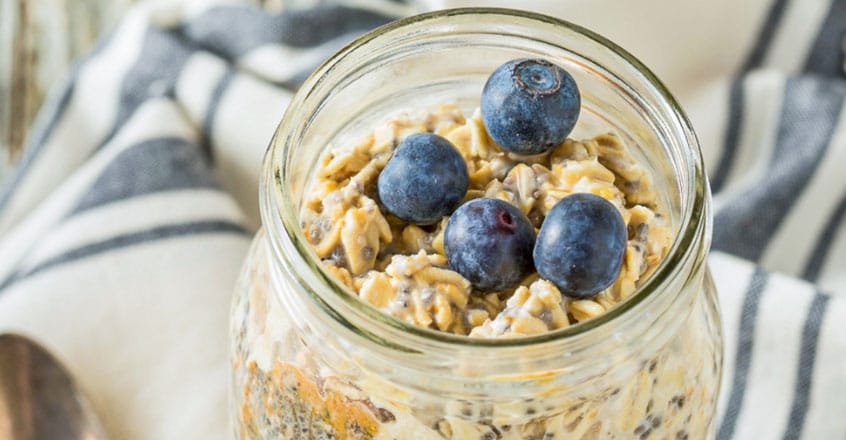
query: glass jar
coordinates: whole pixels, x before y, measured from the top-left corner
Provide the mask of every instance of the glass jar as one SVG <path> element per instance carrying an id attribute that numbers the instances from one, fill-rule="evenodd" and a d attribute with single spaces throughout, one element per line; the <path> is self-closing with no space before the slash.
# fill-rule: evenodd
<path id="1" fill-rule="evenodd" d="M 722 338 L 717 300 L 705 261 L 710 242 L 709 194 L 697 139 L 677 103 L 648 69 L 616 45 L 584 29 L 550 17 L 503 9 L 458 9 L 425 14 L 389 24 L 358 39 L 323 64 L 294 97 L 277 130 L 265 160 L 260 193 L 263 224 L 244 267 L 232 308 L 232 414 L 238 438 L 537 439 L 653 438 L 693 439 L 712 438 L 722 359 Z M 612 131 L 623 138 L 635 157 L 652 171 L 676 239 L 660 267 L 624 302 L 588 322 L 540 335 L 514 339 L 480 339 L 443 333 L 406 324 L 360 301 L 327 272 L 304 237 L 298 217 L 309 173 L 327 144 L 368 131 L 378 119 L 399 109 L 426 108 L 449 100 L 468 112 L 477 106 L 485 78 L 501 63 L 518 57 L 543 57 L 566 67 L 581 87 L 583 108 L 574 138 Z"/>

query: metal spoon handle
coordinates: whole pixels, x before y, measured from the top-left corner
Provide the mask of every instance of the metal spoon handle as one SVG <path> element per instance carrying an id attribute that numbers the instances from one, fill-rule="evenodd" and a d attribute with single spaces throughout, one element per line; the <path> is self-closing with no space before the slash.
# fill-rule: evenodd
<path id="1" fill-rule="evenodd" d="M 105 440 L 106 438 L 100 425 L 90 406 L 65 369 L 51 354 L 34 342 L 22 336 L 11 334 L 0 335 L 0 438 L 22 440 L 51 440 L 66 439 Z"/>

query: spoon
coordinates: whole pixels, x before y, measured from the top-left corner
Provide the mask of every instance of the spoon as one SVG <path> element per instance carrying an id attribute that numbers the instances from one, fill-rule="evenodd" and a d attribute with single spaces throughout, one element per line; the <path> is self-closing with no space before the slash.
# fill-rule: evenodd
<path id="1" fill-rule="evenodd" d="M 12 334 L 2 334 L 0 338 L 0 439 L 33 440 L 105 440 L 106 436 L 90 406 L 63 366 L 41 346 L 26 337 Z"/>

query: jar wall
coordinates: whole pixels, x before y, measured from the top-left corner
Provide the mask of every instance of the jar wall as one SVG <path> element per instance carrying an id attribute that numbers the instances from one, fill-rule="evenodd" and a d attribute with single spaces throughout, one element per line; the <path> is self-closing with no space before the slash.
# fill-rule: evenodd
<path id="1" fill-rule="evenodd" d="M 654 347 L 619 347 L 608 352 L 608 356 L 621 356 L 618 368 L 583 383 L 565 387 L 555 385 L 534 394 L 521 393 L 518 387 L 510 398 L 488 396 L 484 388 L 462 398 L 433 395 L 380 380 L 363 357 L 351 350 L 345 354 L 336 348 L 354 344 L 341 334 L 321 333 L 322 319 L 284 305 L 284 300 L 297 301 L 298 287 L 282 275 L 272 276 L 265 234 L 259 233 L 245 266 L 233 304 L 232 321 L 232 416 L 238 439 L 278 438 L 297 439 L 335 438 L 508 439 L 691 438 L 713 438 L 713 421 L 722 360 L 722 342 L 715 292 L 704 265 L 689 286 L 691 300 L 660 319 L 658 331 L 673 334 Z M 563 355 L 557 374 L 566 375 L 568 359 Z M 429 371 L 430 375 L 450 375 L 449 371 Z M 538 382 L 557 383 L 548 377 L 537 377 Z M 503 371 L 490 372 L 501 383 Z"/>

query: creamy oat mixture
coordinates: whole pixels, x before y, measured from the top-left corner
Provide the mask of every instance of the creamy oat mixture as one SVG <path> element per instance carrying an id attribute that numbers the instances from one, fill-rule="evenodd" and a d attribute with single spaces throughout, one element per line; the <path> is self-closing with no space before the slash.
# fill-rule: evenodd
<path id="1" fill-rule="evenodd" d="M 569 139 L 546 153 L 532 156 L 517 156 L 502 149 L 488 137 L 478 110 L 468 119 L 455 106 L 445 105 L 432 112 L 418 115 L 405 114 L 389 120 L 357 142 L 331 147 L 323 154 L 306 196 L 301 216 L 305 236 L 332 274 L 365 301 L 384 312 L 415 325 L 475 337 L 513 337 L 547 332 L 592 319 L 626 299 L 663 259 L 671 242 L 671 235 L 647 170 L 636 162 L 617 135 L 605 134 L 581 141 Z M 468 280 L 448 268 L 443 239 L 448 217 L 427 228 L 410 224 L 387 213 L 377 202 L 376 180 L 396 147 L 406 136 L 427 131 L 445 137 L 455 146 L 467 164 L 470 185 L 464 201 L 484 196 L 507 201 L 526 214 L 537 230 L 548 212 L 561 199 L 573 193 L 591 193 L 605 198 L 619 210 L 629 232 L 622 271 L 612 286 L 588 299 L 568 298 L 553 284 L 532 274 L 514 289 L 491 293 L 476 292 Z"/>
<path id="2" fill-rule="evenodd" d="M 652 273 L 668 250 L 672 237 L 648 171 L 636 162 L 616 135 L 606 134 L 580 141 L 569 139 L 545 154 L 527 157 L 506 153 L 489 139 L 478 112 L 466 119 L 455 106 L 443 106 L 427 114 L 394 116 L 360 141 L 326 148 L 306 192 L 301 217 L 303 232 L 329 271 L 364 302 L 411 324 L 472 337 L 499 338 L 543 333 L 592 319 L 625 300 Z M 239 438 L 340 439 L 539 439 L 692 439 L 710 436 L 720 371 L 720 344 L 715 305 L 699 294 L 684 324 L 661 347 L 653 347 L 623 362 L 626 368 L 607 376 L 600 372 L 587 387 L 516 396 L 495 402 L 450 399 L 397 388 L 385 378 L 357 366 L 369 353 L 346 346 L 341 361 L 326 360 L 327 350 L 307 339 L 291 314 L 274 294 L 262 236 L 255 243 L 233 307 L 233 379 L 236 428 Z M 515 288 L 499 292 L 476 292 L 468 280 L 449 268 L 444 248 L 444 233 L 448 216 L 430 226 L 414 226 L 387 213 L 378 202 L 376 182 L 380 172 L 404 137 L 421 132 L 435 132 L 452 142 L 467 163 L 470 184 L 465 200 L 489 196 L 514 204 L 538 228 L 554 204 L 572 193 L 593 193 L 610 201 L 620 212 L 629 232 L 622 270 L 612 286 L 588 299 L 572 299 L 534 272 Z M 308 337 L 322 340 L 332 336 L 315 334 Z"/>

